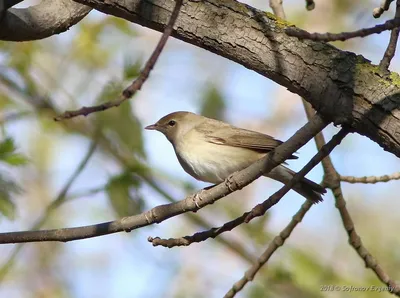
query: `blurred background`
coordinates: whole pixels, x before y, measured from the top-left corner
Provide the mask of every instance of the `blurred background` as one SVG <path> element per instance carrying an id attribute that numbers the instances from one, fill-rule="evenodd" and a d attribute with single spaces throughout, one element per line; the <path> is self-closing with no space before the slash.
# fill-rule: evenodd
<path id="1" fill-rule="evenodd" d="M 150 77 L 141 90 L 132 100 L 108 111 L 56 123 L 52 118 L 60 112 L 113 99 L 133 80 L 159 40 L 160 33 L 93 11 L 85 19 L 65 33 L 41 41 L 18 43 L 0 42 L 0 187 L 0 232 L 80 226 L 108 221 L 139 213 L 159 205 L 179 200 L 208 184 L 195 181 L 182 170 L 169 143 L 160 133 L 142 130 L 166 114 L 178 110 L 185 110 L 224 120 L 238 126 L 270 134 L 281 140 L 289 138 L 306 120 L 301 99 L 275 83 L 239 65 L 201 49 L 171 38 Z M 154 247 L 146 241 L 148 236 L 179 237 L 219 225 L 242 214 L 277 190 L 281 184 L 261 177 L 253 184 L 193 214 L 185 214 L 156 225 L 125 233 L 66 243 L 35 243 L 0 246 L 0 297 L 221 297 L 263 251 L 271 239 L 285 227 L 305 200 L 292 191 L 265 215 L 218 238 L 186 247 L 171 248 Z M 328 192 L 324 202 L 313 207 L 287 241 L 238 296 L 243 297 L 389 297 L 388 292 L 321 292 L 322 285 L 357 286 L 383 286 L 349 245 L 332 194 Z M 343 185 L 348 208 L 365 245 L 394 280 L 400 280 L 400 239 L 397 228 L 400 224 L 398 216 L 400 181 L 372 185 Z M 381 1 L 317 1 L 314 11 L 306 12 L 304 1 L 284 0 L 284 8 L 289 21 L 309 31 L 349 31 L 383 22 L 394 15 L 394 5 L 377 21 L 372 16 L 372 11 Z M 366 138 L 353 133 L 331 155 L 339 174 L 357 176 L 390 174 L 399 170 L 400 160 Z M 389 31 L 382 34 L 335 44 L 339 48 L 361 54 L 375 64 L 379 64 L 389 39 Z M 291 169 L 298 170 L 317 152 L 313 141 L 298 151 L 299 159 L 289 162 Z M 70 187 L 66 185 L 89 151 L 95 148 L 83 170 Z M 319 165 L 307 177 L 317 182 L 322 181 L 322 169 Z M 267 0 L 245 2 L 259 9 L 270 11 Z M 328 140 L 338 129 L 330 125 L 324 132 Z M 400 72 L 399 60 L 395 57 L 390 70 Z M 32 5 L 34 1 L 24 1 L 19 7 Z"/>

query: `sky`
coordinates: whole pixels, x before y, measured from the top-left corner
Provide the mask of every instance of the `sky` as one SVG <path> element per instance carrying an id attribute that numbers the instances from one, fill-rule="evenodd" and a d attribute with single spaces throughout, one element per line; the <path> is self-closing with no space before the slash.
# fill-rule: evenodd
<path id="1" fill-rule="evenodd" d="M 211 282 L 212 297 L 220 297 L 234 281 L 241 277 L 248 264 L 229 253 L 225 252 L 223 247 L 210 247 L 203 243 L 184 248 L 171 249 L 153 248 L 147 241 L 148 236 L 174 237 L 188 231 L 195 232 L 200 228 L 189 229 L 180 218 L 174 218 L 163 223 L 126 234 L 113 235 L 69 243 L 61 248 L 62 258 L 57 259 L 51 273 L 67 281 L 71 288 L 71 297 L 151 297 L 164 296 L 163 289 L 174 289 L 179 292 L 179 286 Z M 301 101 L 294 95 L 267 78 L 225 59 L 177 40 L 171 39 L 150 77 L 133 102 L 133 108 L 144 126 L 153 123 L 166 114 L 179 110 L 198 112 L 202 89 L 209 81 L 218 84 L 227 100 L 227 120 L 234 125 L 251 129 L 258 127 L 284 141 L 306 122 Z M 345 139 L 340 147 L 334 150 L 331 156 L 340 174 L 357 176 L 390 174 L 399 170 L 399 160 L 365 137 L 353 134 Z M 337 241 L 335 236 L 343 232 L 334 207 L 332 194 L 326 194 L 324 203 L 318 205 L 311 210 L 291 240 L 291 244 L 304 242 L 304 236 L 310 237 L 305 246 L 323 237 L 312 230 L 327 231 L 332 237 L 325 239 L 328 243 Z M 145 130 L 144 137 L 149 166 L 156 172 L 166 173 L 170 176 L 192 182 L 200 188 L 208 185 L 194 180 L 181 169 L 170 144 L 160 133 Z M 51 151 L 57 161 L 50 169 L 54 194 L 58 192 L 75 169 L 77 160 L 82 159 L 89 144 L 80 137 L 74 136 L 57 141 Z M 105 196 L 101 194 L 64 204 L 56 214 L 69 214 L 68 225 L 75 226 L 91 224 L 115 219 L 115 214 L 109 211 L 109 205 Z M 386 202 L 400 189 L 399 181 L 386 184 L 370 185 L 344 185 L 343 189 L 349 201 L 349 208 L 355 208 L 360 199 L 381 211 L 382 201 Z M 71 193 L 104 184 L 111 175 L 118 173 L 116 165 L 104 163 L 100 154 L 96 154 L 72 188 Z M 291 191 L 270 213 L 269 229 L 277 234 L 284 227 L 303 202 L 303 198 Z M 365 45 L 354 50 L 378 65 L 388 40 L 388 33 L 366 38 Z M 126 43 L 125 52 L 134 48 L 135 54 L 141 53 L 145 58 L 158 40 L 159 34 L 135 25 L 140 33 L 138 37 Z M 256 195 L 248 202 L 243 203 L 235 197 L 231 204 L 244 204 L 244 210 L 265 199 L 282 185 L 263 178 L 256 182 Z M 27 134 L 44 133 L 27 121 L 21 121 L 8 126 L 22 150 L 26 149 L 24 142 Z M 270 118 L 280 105 L 286 105 L 293 115 L 293 120 L 280 127 L 260 126 L 260 120 Z M 30 226 L 36 215 L 26 214 L 22 208 L 19 214 L 21 218 L 14 222 L 0 221 L 2 231 L 20 230 Z M 29 287 L 23 288 L 8 279 L 7 285 L 0 288 L 0 297 L 29 297 Z M 310 142 L 298 152 L 299 159 L 289 163 L 291 169 L 298 170 L 316 153 L 314 142 Z M 205 277 L 198 277 L 192 271 L 185 272 L 187 279 L 174 278 L 182 273 L 179 264 L 183 260 L 194 268 L 201 268 L 208 273 Z M 165 202 L 161 197 L 146 187 L 141 191 L 149 208 Z M 30 262 L 29 251 L 34 244 L 28 244 L 16 266 L 19 271 Z M 298 1 L 285 1 L 288 17 L 294 9 L 301 12 Z M 319 183 L 322 176 L 322 170 L 319 165 L 307 177 Z M 115 73 L 119 71 L 125 53 L 116 53 Z M 329 125 L 325 134 L 327 140 L 339 129 Z M 5 261 L 13 246 L 9 245 L 4 248 L 0 260 Z M 248 3 L 258 8 L 267 9 L 266 3 L 249 1 Z M 180 200 L 185 196 L 179 190 L 171 188 L 171 192 Z M 370 24 L 371 19 L 363 14 L 359 19 L 361 23 Z M 390 69 L 398 72 L 400 66 L 396 58 Z M 74 30 L 70 30 L 56 39 L 68 39 Z M 107 80 L 108 73 L 96 77 L 97 81 Z M 217 204 L 227 204 L 229 197 L 222 200 Z M 296 101 L 296 105 L 288 104 L 284 101 Z M 385 212 L 396 214 L 397 208 Z M 204 265 L 205 255 L 211 261 Z M 359 28 L 360 24 L 354 24 L 353 29 Z M 85 210 L 93 211 L 89 217 Z M 221 260 L 225 261 L 223 266 L 218 265 Z M 318 10 L 309 14 L 318 15 Z M 328 250 L 321 254 L 334 253 Z M 197 253 L 203 257 L 196 258 Z M 214 282 L 219 277 L 219 283 Z"/>

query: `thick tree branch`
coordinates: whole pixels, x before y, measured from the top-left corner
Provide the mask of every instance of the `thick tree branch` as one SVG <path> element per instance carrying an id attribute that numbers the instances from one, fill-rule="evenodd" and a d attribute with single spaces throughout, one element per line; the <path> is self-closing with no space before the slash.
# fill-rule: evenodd
<path id="1" fill-rule="evenodd" d="M 60 206 L 65 202 L 67 198 L 66 196 L 69 190 L 78 177 L 87 165 L 94 153 L 96 148 L 97 142 L 93 141 L 88 150 L 86 154 L 66 183 L 57 196 L 46 208 L 42 216 L 32 225 L 31 230 L 40 229 L 55 209 L 56 209 Z M 0 269 L 0 282 L 2 281 L 12 267 L 16 258 L 23 247 L 24 243 L 21 243 L 14 247 L 7 261 Z"/>
<path id="2" fill-rule="evenodd" d="M 15 41 L 25 41 L 43 39 L 63 32 L 67 30 L 72 26 L 77 23 L 89 13 L 91 8 L 87 6 L 79 4 L 71 0 L 42 0 L 39 4 L 26 8 L 9 8 L 0 21 L 0 40 Z"/>
<path id="3" fill-rule="evenodd" d="M 141 214 L 123 218 L 119 220 L 100 224 L 80 227 L 38 231 L 28 231 L 20 232 L 0 233 L 0 243 L 14 243 L 44 241 L 61 241 L 63 242 L 99 236 L 124 231 L 128 232 L 135 229 L 155 223 L 159 223 L 167 219 L 180 214 L 191 211 L 196 211 L 200 208 L 212 203 L 234 191 L 244 187 L 262 175 L 268 172 L 291 156 L 291 154 L 299 149 L 324 128 L 328 124 L 319 115 L 315 115 L 311 120 L 294 134 L 290 139 L 279 146 L 272 152 L 267 155 L 247 168 L 234 174 L 226 181 L 208 190 L 201 191 L 201 200 L 195 200 L 196 196 L 190 196 L 179 202 L 158 206 L 148 211 Z"/>
<path id="4" fill-rule="evenodd" d="M 155 181 L 154 178 L 148 175 L 146 166 L 141 163 L 132 155 L 130 150 L 126 151 L 122 147 L 116 150 L 113 140 L 108 139 L 102 132 L 96 132 L 96 127 L 92 127 L 92 123 L 85 121 L 85 123 L 75 121 L 61 122 L 66 131 L 79 134 L 90 139 L 96 134 L 99 147 L 110 155 L 123 168 L 129 171 L 138 173 L 141 178 L 151 189 L 157 193 L 167 201 L 175 203 L 177 201 Z M 46 99 L 42 97 L 39 90 L 35 90 L 36 93 L 28 95 L 23 88 L 5 77 L 4 75 L 0 74 L 0 81 L 23 99 L 26 103 L 30 105 L 39 113 L 44 112 L 48 115 L 55 117 L 58 112 L 52 103 L 51 99 Z M 230 239 L 226 239 L 220 236 L 217 241 L 248 262 L 252 263 L 255 258 L 240 242 Z M 208 228 L 212 225 L 205 219 L 195 214 L 189 213 L 186 217 L 194 224 L 204 228 Z M 139 167 L 142 171 L 137 172 Z"/>
<path id="5" fill-rule="evenodd" d="M 302 41 L 287 35 L 284 30 L 290 25 L 272 15 L 232 0 L 221 1 L 215 0 L 205 0 L 197 2 L 188 1 L 183 4 L 181 12 L 176 22 L 172 36 L 210 51 L 239 63 L 273 80 L 309 101 L 320 114 L 338 124 L 346 124 L 360 134 L 365 135 L 385 149 L 400 157 L 400 86 L 396 74 L 392 73 L 387 77 L 381 77 L 378 68 L 362 57 L 348 52 L 342 51 L 328 44 L 306 40 Z M 132 22 L 160 31 L 164 30 L 174 4 L 174 0 L 134 0 L 130 1 L 116 0 L 76 0 L 103 12 L 124 18 Z"/>
<path id="6" fill-rule="evenodd" d="M 394 293 L 398 296 L 400 296 L 400 286 L 387 274 L 376 260 L 364 246 L 359 235 L 357 233 L 353 222 L 351 216 L 346 207 L 346 204 L 341 187 L 340 176 L 337 172 L 331 160 L 330 156 L 327 156 L 322 162 L 324 173 L 323 185 L 324 185 L 330 188 L 335 198 L 336 206 L 340 214 L 344 228 L 348 235 L 349 243 L 362 259 L 365 263 L 366 267 L 371 269 L 375 273 L 379 280 L 386 284 L 392 293 Z M 323 134 L 319 133 L 315 138 L 318 150 L 325 145 L 325 140 Z M 307 103 L 305 103 L 305 109 L 308 118 L 312 117 L 313 113 L 312 107 Z"/>

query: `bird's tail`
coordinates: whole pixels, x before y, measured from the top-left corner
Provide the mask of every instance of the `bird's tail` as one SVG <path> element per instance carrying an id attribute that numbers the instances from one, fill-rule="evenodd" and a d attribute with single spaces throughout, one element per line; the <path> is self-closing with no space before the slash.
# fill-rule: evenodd
<path id="1" fill-rule="evenodd" d="M 313 203 L 317 203 L 323 201 L 322 194 L 326 193 L 325 188 L 318 184 L 306 178 L 302 178 L 297 184 L 292 187 L 292 189 L 307 199 L 313 202 Z M 283 165 L 280 165 L 275 168 L 269 173 L 267 175 L 268 177 L 283 183 L 286 184 L 291 180 L 296 173 Z"/>

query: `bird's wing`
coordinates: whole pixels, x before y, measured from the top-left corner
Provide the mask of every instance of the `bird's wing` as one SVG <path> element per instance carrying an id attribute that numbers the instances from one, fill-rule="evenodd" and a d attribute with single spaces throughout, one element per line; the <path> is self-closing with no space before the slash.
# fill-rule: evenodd
<path id="1" fill-rule="evenodd" d="M 275 139 L 268 135 L 253 131 L 239 128 L 226 124 L 222 128 L 215 131 L 210 131 L 206 132 L 206 141 L 214 144 L 230 146 L 245 148 L 253 150 L 264 153 L 267 153 L 273 150 L 283 142 Z M 297 159 L 297 156 L 292 155 L 289 159 Z"/>

